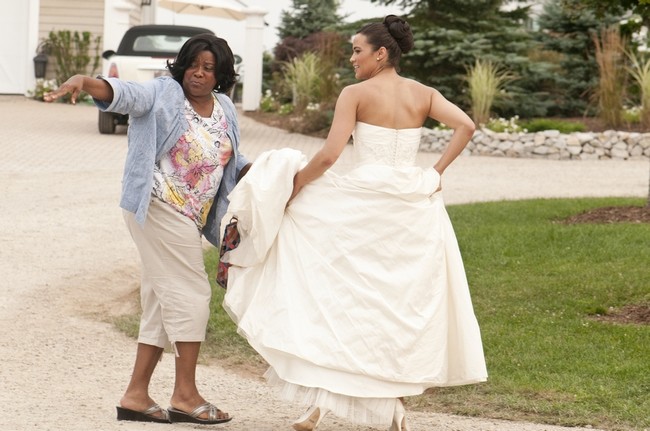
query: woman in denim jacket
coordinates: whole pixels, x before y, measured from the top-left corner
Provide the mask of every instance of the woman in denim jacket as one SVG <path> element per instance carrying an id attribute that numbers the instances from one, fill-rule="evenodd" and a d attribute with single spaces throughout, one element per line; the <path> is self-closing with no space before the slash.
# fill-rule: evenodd
<path id="1" fill-rule="evenodd" d="M 210 34 L 191 37 L 183 46 L 174 62 L 167 62 L 172 77 L 163 77 L 142 83 L 75 75 L 44 98 L 50 102 L 70 92 L 73 104 L 82 90 L 91 95 L 100 109 L 129 115 L 128 149 L 123 177 L 120 205 L 127 225 L 140 254 L 142 265 L 141 297 L 142 313 L 136 358 L 130 382 L 117 408 L 117 420 L 161 422 L 189 422 L 211 424 L 229 421 L 230 416 L 205 400 L 196 388 L 195 373 L 200 346 L 204 340 L 208 321 L 211 289 L 204 266 L 201 235 L 218 246 L 220 223 L 228 204 L 227 196 L 250 164 L 239 152 L 239 131 L 235 106 L 226 94 L 236 82 L 233 54 L 226 41 Z M 150 398 L 148 390 L 151 377 L 168 341 L 172 345 L 176 358 L 175 386 L 168 409 L 163 409 Z"/>

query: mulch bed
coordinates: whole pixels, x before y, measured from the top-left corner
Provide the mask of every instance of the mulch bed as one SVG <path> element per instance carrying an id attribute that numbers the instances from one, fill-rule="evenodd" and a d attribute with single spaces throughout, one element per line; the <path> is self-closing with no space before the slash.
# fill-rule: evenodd
<path id="1" fill-rule="evenodd" d="M 637 206 L 612 206 L 596 208 L 572 216 L 562 221 L 567 224 L 582 223 L 610 224 L 617 223 L 650 223 L 650 206 L 639 207 Z M 606 314 L 593 317 L 597 321 L 620 324 L 627 324 L 650 325 L 650 305 L 644 304 L 630 304 L 617 309 L 610 309 Z"/>
<path id="2" fill-rule="evenodd" d="M 568 224 L 579 223 L 600 223 L 604 224 L 621 223 L 650 223 L 650 206 L 612 206 L 596 208 L 571 216 L 562 222 Z"/>
<path id="3" fill-rule="evenodd" d="M 625 324 L 650 325 L 650 305 L 644 304 L 633 304 L 631 305 L 627 305 L 619 309 L 613 309 L 607 312 L 607 314 L 595 316 L 593 320 L 610 323 Z"/>
<path id="4" fill-rule="evenodd" d="M 594 132 L 601 132 L 613 129 L 602 122 L 603 121 L 596 117 L 576 117 L 574 118 L 557 118 L 560 120 L 585 124 L 587 131 Z M 615 129 L 618 131 L 622 131 L 644 133 L 650 132 L 649 128 L 639 123 L 624 123 Z"/>

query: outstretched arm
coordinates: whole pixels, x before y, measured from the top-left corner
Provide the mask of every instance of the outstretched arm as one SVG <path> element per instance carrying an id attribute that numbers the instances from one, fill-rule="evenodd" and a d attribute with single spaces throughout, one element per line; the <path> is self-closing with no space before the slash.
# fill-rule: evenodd
<path id="1" fill-rule="evenodd" d="M 45 102 L 52 102 L 69 93 L 72 95 L 71 100 L 72 104 L 75 104 L 80 92 L 84 91 L 94 98 L 98 100 L 110 103 L 113 99 L 113 89 L 105 80 L 82 75 L 74 75 L 65 82 L 57 89 L 44 95 Z"/>
<path id="2" fill-rule="evenodd" d="M 350 87 L 346 87 L 340 94 L 336 104 L 333 120 L 328 136 L 324 145 L 312 158 L 305 167 L 298 172 L 294 178 L 294 187 L 290 200 L 293 199 L 304 186 L 320 176 L 334 164 L 344 149 L 352 133 L 356 120 L 356 112 L 357 102 L 354 93 Z"/>
<path id="3" fill-rule="evenodd" d="M 431 105 L 429 116 L 434 119 L 443 123 L 454 130 L 453 134 L 447 147 L 440 158 L 433 167 L 438 171 L 441 175 L 445 170 L 458 156 L 464 149 L 475 132 L 475 124 L 468 115 L 455 105 L 449 101 L 441 94 L 437 90 L 433 90 L 431 97 Z"/>

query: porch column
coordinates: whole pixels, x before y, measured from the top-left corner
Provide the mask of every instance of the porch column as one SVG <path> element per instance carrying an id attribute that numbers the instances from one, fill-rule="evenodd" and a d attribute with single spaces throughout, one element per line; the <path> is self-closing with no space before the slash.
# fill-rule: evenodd
<path id="1" fill-rule="evenodd" d="M 102 52 L 109 49 L 116 51 L 124 33 L 132 26 L 130 19 L 130 13 L 138 7 L 126 0 L 105 0 L 104 7 L 104 28 L 102 40 L 103 44 Z M 102 74 L 106 75 L 108 72 L 108 61 L 103 60 Z"/>
<path id="2" fill-rule="evenodd" d="M 245 111 L 253 111 L 258 109 L 262 93 L 263 50 L 263 41 L 264 19 L 267 11 L 256 8 L 249 8 L 244 11 L 246 15 L 246 20 L 245 49 L 243 58 L 244 68 L 243 93 L 242 96 L 242 109 Z"/>

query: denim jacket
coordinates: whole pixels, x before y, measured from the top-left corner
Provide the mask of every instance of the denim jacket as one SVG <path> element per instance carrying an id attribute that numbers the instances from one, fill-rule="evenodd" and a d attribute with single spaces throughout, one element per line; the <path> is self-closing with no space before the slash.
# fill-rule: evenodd
<path id="1" fill-rule="evenodd" d="M 122 182 L 122 189 L 120 207 L 134 213 L 138 222 L 144 225 L 153 187 L 153 175 L 155 164 L 176 144 L 178 140 L 188 129 L 188 124 L 184 114 L 184 94 L 181 86 L 172 77 L 160 77 L 143 83 L 124 81 L 114 78 L 104 78 L 113 89 L 114 96 L 111 104 L 95 100 L 95 104 L 103 111 L 129 114 L 128 147 Z M 233 145 L 233 155 L 226 167 L 215 199 L 202 232 L 206 239 L 215 246 L 219 246 L 220 224 L 228 205 L 228 195 L 235 185 L 238 172 L 249 162 L 239 151 L 240 136 L 236 108 L 228 96 L 217 92 L 216 96 L 224 111 L 228 125 L 227 133 Z"/>

